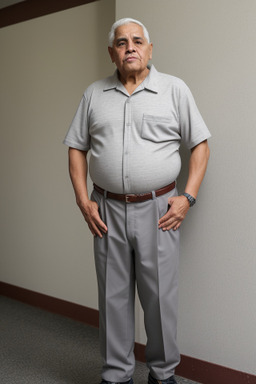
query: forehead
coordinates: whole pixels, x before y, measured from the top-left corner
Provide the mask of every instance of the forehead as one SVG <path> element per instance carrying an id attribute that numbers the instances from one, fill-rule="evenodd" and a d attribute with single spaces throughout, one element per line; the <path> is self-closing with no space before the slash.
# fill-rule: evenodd
<path id="1" fill-rule="evenodd" d="M 116 39 L 122 37 L 131 36 L 135 36 L 144 38 L 143 28 L 139 25 L 134 23 L 130 23 L 118 27 L 115 31 L 115 37 Z"/>

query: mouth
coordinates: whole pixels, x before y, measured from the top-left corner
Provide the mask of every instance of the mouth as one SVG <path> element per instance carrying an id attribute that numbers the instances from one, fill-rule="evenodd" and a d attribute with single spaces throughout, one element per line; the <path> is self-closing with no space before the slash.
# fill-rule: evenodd
<path id="1" fill-rule="evenodd" d="M 128 57 L 124 60 L 129 63 L 129 62 L 133 62 L 133 61 L 137 60 L 137 57 L 131 56 Z"/>

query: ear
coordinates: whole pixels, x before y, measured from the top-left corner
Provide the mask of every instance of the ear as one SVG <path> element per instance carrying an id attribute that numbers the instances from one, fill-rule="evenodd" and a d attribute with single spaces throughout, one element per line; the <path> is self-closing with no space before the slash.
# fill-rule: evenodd
<path id="1" fill-rule="evenodd" d="M 108 47 L 108 50 L 112 63 L 114 63 L 114 59 L 113 48 L 112 47 Z"/>
<path id="2" fill-rule="evenodd" d="M 152 58 L 152 55 L 153 45 L 154 44 L 150 43 L 149 52 L 149 60 L 153 59 Z"/>

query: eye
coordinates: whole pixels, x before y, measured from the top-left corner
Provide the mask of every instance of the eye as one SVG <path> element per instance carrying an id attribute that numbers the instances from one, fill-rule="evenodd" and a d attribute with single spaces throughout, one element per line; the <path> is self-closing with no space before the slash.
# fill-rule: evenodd
<path id="1" fill-rule="evenodd" d="M 125 42 L 119 42 L 118 45 L 118 47 L 124 46 L 125 44 Z"/>
<path id="2" fill-rule="evenodd" d="M 139 40 L 135 42 L 137 45 L 141 45 L 143 43 Z"/>

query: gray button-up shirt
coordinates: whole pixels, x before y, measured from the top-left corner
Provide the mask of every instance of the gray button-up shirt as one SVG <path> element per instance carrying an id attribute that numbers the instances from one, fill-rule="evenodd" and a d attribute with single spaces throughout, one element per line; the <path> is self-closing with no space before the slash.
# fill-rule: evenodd
<path id="1" fill-rule="evenodd" d="M 89 170 L 93 182 L 106 190 L 116 193 L 142 193 L 158 189 L 170 183 L 176 179 L 180 171 L 181 164 L 179 150 L 181 139 L 185 142 L 188 148 L 192 148 L 211 136 L 199 112 L 192 95 L 189 89 L 183 81 L 175 77 L 158 72 L 152 64 L 149 74 L 130 96 L 127 90 L 119 80 L 117 71 L 112 76 L 94 83 L 87 88 L 65 139 L 64 143 L 70 147 L 85 151 L 91 150 Z"/>

